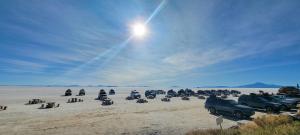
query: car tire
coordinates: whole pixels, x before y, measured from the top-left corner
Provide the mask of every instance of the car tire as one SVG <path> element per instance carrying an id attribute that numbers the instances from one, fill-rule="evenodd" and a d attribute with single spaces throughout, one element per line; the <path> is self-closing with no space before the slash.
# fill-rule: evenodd
<path id="1" fill-rule="evenodd" d="M 265 108 L 267 113 L 272 113 L 273 112 L 273 108 L 269 106 L 268 106 L 266 107 Z"/>
<path id="2" fill-rule="evenodd" d="M 211 114 L 216 114 L 216 109 L 214 107 L 210 107 L 209 110 Z"/>
<path id="3" fill-rule="evenodd" d="M 240 111 L 235 111 L 234 113 L 234 117 L 239 120 L 243 118 L 243 113 Z"/>

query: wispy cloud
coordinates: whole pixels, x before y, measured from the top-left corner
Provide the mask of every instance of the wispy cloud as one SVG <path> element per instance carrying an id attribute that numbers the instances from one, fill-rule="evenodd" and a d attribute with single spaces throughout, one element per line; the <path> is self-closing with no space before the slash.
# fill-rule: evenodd
<path id="1" fill-rule="evenodd" d="M 48 66 L 44 64 L 40 63 L 33 62 L 29 61 L 13 59 L 3 59 L 2 58 L 1 63 L 6 63 L 0 66 L 0 70 L 11 73 L 43 73 Z"/>
<path id="2" fill-rule="evenodd" d="M 48 83 L 62 83 L 95 84 L 101 83 L 118 85 L 119 84 L 167 85 L 190 80 L 196 80 L 202 76 L 212 75 L 216 73 L 222 74 L 224 69 L 220 68 L 211 71 L 207 70 L 221 65 L 227 66 L 231 64 L 238 65 L 234 69 L 228 70 L 229 73 L 244 72 L 261 68 L 271 68 L 277 66 L 272 63 L 282 63 L 290 59 L 297 62 L 300 54 L 295 47 L 299 42 L 299 8 L 300 3 L 296 1 L 247 1 L 243 2 L 229 1 L 185 1 L 177 0 L 163 1 L 159 0 L 155 1 L 119 1 L 90 1 L 89 3 L 80 1 L 70 1 L 66 2 L 58 1 L 33 1 L 27 2 L 19 1 L 1 2 L 0 14 L 1 18 L 0 23 L 0 73 L 8 72 L 13 76 L 25 71 L 29 77 L 34 73 L 49 77 Z M 119 45 L 129 37 L 128 23 L 132 22 L 135 18 L 146 18 L 155 15 L 148 24 L 150 36 L 138 42 L 130 41 L 126 47 L 118 49 Z M 265 64 L 251 67 L 247 67 L 247 62 L 255 60 Z M 285 53 L 275 54 L 282 50 L 294 53 Z M 297 74 L 291 71 L 283 71 L 289 74 Z M 158 12 L 153 12 L 156 8 Z M 215 79 L 211 78 L 212 83 Z"/>

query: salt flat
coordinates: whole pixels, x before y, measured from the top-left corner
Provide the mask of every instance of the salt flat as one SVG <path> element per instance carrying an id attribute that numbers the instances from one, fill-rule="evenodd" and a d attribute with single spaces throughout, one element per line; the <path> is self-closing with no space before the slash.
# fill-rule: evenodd
<path id="1" fill-rule="evenodd" d="M 8 106 L 8 110 L 4 111 L 0 111 L 0 135 L 52 135 L 56 134 L 69 135 L 79 135 L 83 134 L 87 135 L 102 134 L 183 134 L 191 130 L 202 128 L 218 128 L 215 121 L 216 116 L 210 114 L 204 107 L 205 100 L 198 99 L 192 96 L 190 101 L 184 101 L 179 98 L 172 98 L 170 102 L 164 102 L 160 101 L 162 94 L 153 100 L 149 99 L 147 104 L 138 104 L 133 101 L 128 101 L 124 98 L 129 95 L 130 91 L 134 89 L 140 91 L 143 97 L 144 89 L 152 89 L 150 88 L 139 88 L 119 87 L 115 88 L 116 95 L 109 96 L 115 103 L 111 106 L 101 106 L 101 101 L 93 100 L 97 97 L 100 87 L 85 87 L 86 92 L 86 96 L 82 97 L 85 102 L 68 104 L 67 101 L 70 97 L 60 96 L 70 87 L 12 87 L 0 87 L 0 105 L 4 105 Z M 40 98 L 47 101 L 53 101 L 60 104 L 60 108 L 46 109 L 37 109 L 41 105 L 23 105 L 33 98 Z M 225 119 L 223 126 L 227 128 L 237 124 L 236 121 Z M 238 88 L 243 93 L 258 92 L 259 89 L 254 89 Z M 81 87 L 72 88 L 73 95 L 76 95 Z M 278 89 L 261 89 L 262 90 L 276 93 Z M 255 117 L 263 114 L 256 111 Z M 108 92 L 109 88 L 103 88 Z M 169 88 L 165 88 L 167 91 Z"/>

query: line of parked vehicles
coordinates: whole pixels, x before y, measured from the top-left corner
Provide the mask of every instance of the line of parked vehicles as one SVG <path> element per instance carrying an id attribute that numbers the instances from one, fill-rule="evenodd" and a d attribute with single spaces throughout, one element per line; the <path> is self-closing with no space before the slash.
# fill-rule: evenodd
<path id="1" fill-rule="evenodd" d="M 226 97 L 231 94 L 236 96 L 241 93 L 240 92 L 236 90 L 202 90 L 194 91 L 191 89 L 185 88 L 187 89 L 181 89 L 176 92 L 176 91 L 172 89 L 167 91 L 167 92 L 163 90 L 146 90 L 145 92 L 145 96 L 146 100 L 141 98 L 142 97 L 140 93 L 139 92 L 135 90 L 131 91 L 130 95 L 126 97 L 126 100 L 133 100 L 137 99 L 136 103 L 147 103 L 148 101 L 146 99 L 154 99 L 157 95 L 162 94 L 160 95 L 165 95 L 162 99 L 161 97 L 161 101 L 166 102 L 170 102 L 172 97 L 181 97 L 182 100 L 190 100 L 191 95 L 192 96 L 197 97 L 200 99 L 205 99 L 205 96 L 214 95 L 219 95 L 224 98 L 228 98 Z"/>
<path id="2" fill-rule="evenodd" d="M 138 91 L 134 90 L 133 90 L 127 98 L 126 96 L 126 100 L 132 100 L 137 99 L 137 101 L 135 102 L 140 103 L 148 103 L 148 101 L 146 99 L 142 98 L 140 97 L 142 97 L 140 93 Z M 162 95 L 166 93 L 164 90 L 146 90 L 145 93 L 145 97 L 148 99 L 152 99 L 156 98 L 156 95 L 162 94 Z M 170 100 L 171 99 L 167 99 L 163 98 L 162 101 L 169 102 Z"/>
<path id="3" fill-rule="evenodd" d="M 231 115 L 238 119 L 248 118 L 255 114 L 255 111 L 264 111 L 268 113 L 278 113 L 281 111 L 289 111 L 293 109 L 297 109 L 299 107 L 300 101 L 300 92 L 299 88 L 293 87 L 281 87 L 276 95 L 267 93 L 260 91 L 259 94 L 251 93 L 248 95 L 242 94 L 244 95 L 239 96 L 238 101 L 233 100 L 229 99 L 224 99 L 214 94 L 209 95 L 209 98 L 206 100 L 205 104 L 205 108 L 209 110 L 211 114 L 226 114 Z"/>

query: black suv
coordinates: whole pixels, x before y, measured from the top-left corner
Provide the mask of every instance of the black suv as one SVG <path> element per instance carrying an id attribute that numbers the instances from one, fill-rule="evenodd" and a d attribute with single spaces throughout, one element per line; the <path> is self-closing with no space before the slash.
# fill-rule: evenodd
<path id="1" fill-rule="evenodd" d="M 253 108 L 246 106 L 238 104 L 235 100 L 222 99 L 213 95 L 208 98 L 205 103 L 205 108 L 209 110 L 212 114 L 222 114 L 220 113 L 232 115 L 236 118 L 239 119 L 248 118 L 255 114 L 255 112 Z"/>
<path id="2" fill-rule="evenodd" d="M 176 91 L 175 91 L 172 89 L 168 91 L 167 94 L 168 96 L 172 97 L 176 97 L 177 95 Z"/>
<path id="3" fill-rule="evenodd" d="M 292 109 L 296 109 L 297 107 L 297 103 L 298 105 L 299 100 L 293 99 L 288 99 L 281 96 L 275 95 L 277 96 L 273 96 L 269 95 L 270 96 L 264 96 L 264 97 L 266 100 L 282 104 L 282 106 L 281 110 L 288 111 Z"/>
<path id="4" fill-rule="evenodd" d="M 263 96 L 250 93 L 252 94 L 248 95 L 241 95 L 238 100 L 238 103 L 244 105 L 249 106 L 255 108 L 262 109 L 264 109 L 268 112 L 278 112 L 283 108 L 283 104 L 278 103 L 271 101 L 268 100 L 263 97 Z"/>
<path id="5" fill-rule="evenodd" d="M 107 95 L 104 89 L 101 89 L 98 94 L 98 98 L 96 99 L 103 101 L 105 99 L 107 99 Z"/>
<path id="6" fill-rule="evenodd" d="M 156 96 L 156 91 L 154 90 L 146 90 L 145 93 L 145 97 L 150 99 L 154 99 Z"/>

